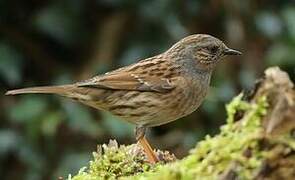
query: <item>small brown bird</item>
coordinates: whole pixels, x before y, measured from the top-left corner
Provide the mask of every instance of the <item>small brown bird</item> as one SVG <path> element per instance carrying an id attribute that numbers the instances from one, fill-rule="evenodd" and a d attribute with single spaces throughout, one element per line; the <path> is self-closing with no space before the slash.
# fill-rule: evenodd
<path id="1" fill-rule="evenodd" d="M 145 132 L 147 127 L 157 126 L 171 122 L 189 114 L 196 110 L 202 102 L 208 90 L 212 72 L 221 58 L 227 55 L 241 55 L 240 52 L 229 48 L 220 40 L 212 36 L 204 34 L 197 34 L 186 37 L 175 44 L 165 52 L 150 58 L 145 59 L 134 64 L 109 72 L 105 74 L 96 76 L 90 79 L 72 84 L 67 85 L 38 87 L 27 88 L 8 91 L 5 95 L 13 95 L 27 93 L 49 93 L 61 95 L 75 100 L 98 109 L 108 111 L 117 116 L 127 121 L 136 125 L 135 133 L 137 141 L 142 145 L 150 162 L 153 163 L 160 161 L 145 138 Z"/>

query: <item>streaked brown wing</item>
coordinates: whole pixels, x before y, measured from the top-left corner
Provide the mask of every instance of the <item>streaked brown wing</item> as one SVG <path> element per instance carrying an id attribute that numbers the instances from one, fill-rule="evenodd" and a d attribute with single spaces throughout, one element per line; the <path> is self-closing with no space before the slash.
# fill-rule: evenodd
<path id="1" fill-rule="evenodd" d="M 170 79 L 157 76 L 149 76 L 145 74 L 137 74 L 126 71 L 122 70 L 124 71 L 116 71 L 100 76 L 95 77 L 85 82 L 80 83 L 76 83 L 78 87 L 83 87 L 102 88 L 106 89 L 125 90 L 147 91 L 151 91 L 164 93 L 169 91 L 175 88 L 175 87 Z"/>

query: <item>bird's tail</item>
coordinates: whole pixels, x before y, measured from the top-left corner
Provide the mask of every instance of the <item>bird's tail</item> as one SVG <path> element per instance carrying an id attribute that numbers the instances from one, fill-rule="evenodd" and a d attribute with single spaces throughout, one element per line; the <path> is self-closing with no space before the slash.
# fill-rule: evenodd
<path id="1" fill-rule="evenodd" d="M 55 94 L 64 95 L 73 88 L 74 88 L 74 85 L 62 85 L 58 86 L 46 86 L 34 87 L 26 88 L 11 90 L 6 92 L 5 95 L 9 95 L 26 94 L 34 93 L 49 94 Z"/>

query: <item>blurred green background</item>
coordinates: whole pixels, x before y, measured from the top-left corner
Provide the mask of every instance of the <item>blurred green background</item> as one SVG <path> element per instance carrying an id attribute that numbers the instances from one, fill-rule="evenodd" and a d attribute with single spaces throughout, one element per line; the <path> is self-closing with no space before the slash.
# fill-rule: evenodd
<path id="1" fill-rule="evenodd" d="M 91 152 L 96 150 L 97 144 L 106 143 L 110 139 L 117 139 L 120 144 L 134 143 L 133 126 L 121 121 L 110 115 L 60 97 L 49 95 L 27 95 L 12 97 L 4 97 L 5 90 L 16 88 L 40 85 L 54 85 L 78 81 L 163 52 L 175 42 L 188 35 L 198 33 L 208 33 L 225 41 L 228 46 L 243 51 L 243 56 L 225 59 L 214 73 L 209 96 L 200 108 L 189 116 L 175 122 L 151 129 L 148 136 L 154 147 L 170 150 L 180 158 L 186 155 L 196 142 L 208 134 L 218 133 L 218 127 L 225 122 L 224 104 L 243 89 L 250 89 L 256 78 L 261 76 L 265 67 L 276 65 L 289 72 L 294 81 L 295 65 L 295 1 L 289 0 L 189 0 L 153 0 L 149 1 L 139 0 L 35 0 L 0 0 L 0 7 L 0 132 L 0 179 L 26 179 L 30 180 L 51 179 L 76 173 L 79 168 L 86 165 L 91 157 Z"/>

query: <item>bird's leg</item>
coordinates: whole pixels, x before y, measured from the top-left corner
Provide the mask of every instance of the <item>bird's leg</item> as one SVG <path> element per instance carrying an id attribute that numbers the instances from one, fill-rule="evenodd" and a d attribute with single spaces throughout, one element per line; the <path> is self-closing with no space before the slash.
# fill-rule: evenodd
<path id="1" fill-rule="evenodd" d="M 145 137 L 145 134 L 146 128 L 141 126 L 137 126 L 135 129 L 135 132 L 136 140 L 140 143 L 144 150 L 150 163 L 154 164 L 155 163 L 159 161 L 158 157 L 157 156 L 154 152 L 152 148 Z"/>

